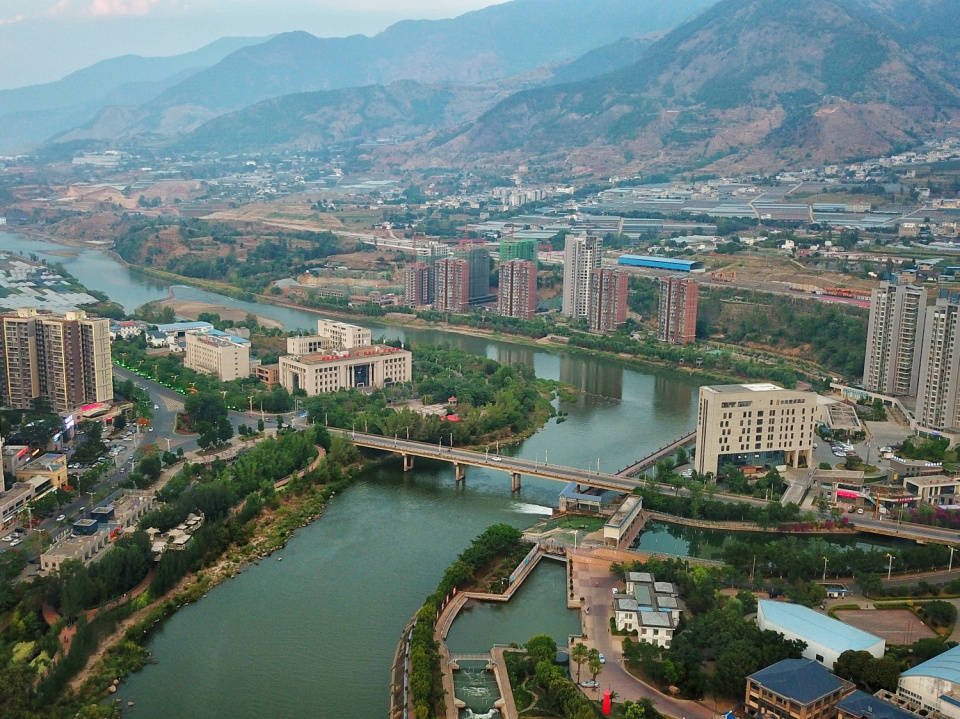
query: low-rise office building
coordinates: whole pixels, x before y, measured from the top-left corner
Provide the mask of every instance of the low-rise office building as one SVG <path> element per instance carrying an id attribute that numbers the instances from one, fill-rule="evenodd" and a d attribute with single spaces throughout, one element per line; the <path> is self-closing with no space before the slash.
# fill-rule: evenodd
<path id="1" fill-rule="evenodd" d="M 310 354 L 301 356 L 286 355 L 279 358 L 279 383 L 289 392 L 304 390 L 308 396 L 354 388 L 381 388 L 388 385 L 409 382 L 412 378 L 412 355 L 409 351 L 384 345 L 376 345 L 349 351 Z"/>
<path id="2" fill-rule="evenodd" d="M 185 349 L 184 366 L 195 371 L 215 375 L 223 382 L 250 376 L 250 344 L 249 340 L 221 333 L 215 334 L 209 333 L 205 335 L 188 333 L 185 337 Z"/>
<path id="3" fill-rule="evenodd" d="M 883 658 L 886 640 L 800 605 L 770 600 L 760 600 L 758 604 L 757 623 L 761 630 L 770 630 L 782 634 L 789 640 L 802 640 L 807 644 L 801 656 L 832 668 L 843 651 L 866 651 L 876 658 Z"/>
<path id="4" fill-rule="evenodd" d="M 254 376 L 260 381 L 264 383 L 268 389 L 272 389 L 275 385 L 279 383 L 279 364 L 272 364 L 264 365 L 260 364 L 254 368 Z"/>
<path id="5" fill-rule="evenodd" d="M 64 562 L 71 560 L 82 562 L 84 565 L 88 565 L 95 560 L 98 556 L 109 544 L 109 536 L 107 532 L 94 531 L 88 534 L 73 534 L 56 543 L 40 555 L 40 572 L 45 574 L 58 571 Z M 95 520 L 85 520 L 92 523 L 96 526 Z"/>
<path id="6" fill-rule="evenodd" d="M 748 676 L 744 703 L 746 712 L 749 716 L 766 719 L 836 719 L 838 702 L 853 692 L 855 687 L 851 682 L 838 678 L 818 663 L 808 659 L 785 659 Z"/>
<path id="7" fill-rule="evenodd" d="M 34 496 L 39 496 L 53 490 L 58 489 L 67 483 L 67 457 L 61 454 L 47 453 L 20 467 L 15 474 L 18 482 L 35 484 L 37 490 Z"/>
<path id="8" fill-rule="evenodd" d="M 706 386 L 700 387 L 696 437 L 695 469 L 700 474 L 715 474 L 725 465 L 777 466 L 808 467 L 811 463 L 817 399 L 816 393 L 790 390 L 769 383 Z"/>
<path id="9" fill-rule="evenodd" d="M 328 341 L 327 347 L 339 351 L 349 351 L 357 348 L 370 346 L 372 342 L 372 333 L 370 329 L 357 325 L 337 321 L 321 319 L 318 323 L 317 336 Z"/>
<path id="10" fill-rule="evenodd" d="M 960 495 L 960 476 L 951 476 L 939 474 L 935 475 L 911 477 L 903 479 L 904 488 L 921 502 L 936 506 L 956 506 L 958 502 L 958 495 Z"/>
<path id="11" fill-rule="evenodd" d="M 636 632 L 639 641 L 652 644 L 664 648 L 669 648 L 683 609 L 676 588 L 671 582 L 656 582 L 650 573 L 642 572 L 628 572 L 626 576 L 626 594 L 614 596 L 614 609 L 615 625 L 619 631 Z"/>
<path id="12" fill-rule="evenodd" d="M 299 335 L 287 338 L 286 345 L 286 350 L 288 354 L 295 355 L 304 355 L 332 349 L 332 341 L 328 336 L 312 335 Z"/>

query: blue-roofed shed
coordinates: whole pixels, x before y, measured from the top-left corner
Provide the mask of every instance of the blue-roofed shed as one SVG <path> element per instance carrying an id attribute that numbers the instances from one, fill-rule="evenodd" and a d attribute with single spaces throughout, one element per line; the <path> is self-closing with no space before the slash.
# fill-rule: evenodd
<path id="1" fill-rule="evenodd" d="M 702 262 L 666 257 L 627 254 L 619 256 L 618 265 L 641 267 L 672 271 L 700 273 L 705 272 L 705 267 Z"/>
<path id="2" fill-rule="evenodd" d="M 915 714 L 895 705 L 859 690 L 857 690 L 840 701 L 837 705 L 838 719 L 917 719 Z"/>
<path id="3" fill-rule="evenodd" d="M 798 639 L 808 644 L 802 656 L 819 662 L 825 666 L 832 668 L 841 653 L 848 650 L 866 651 L 876 658 L 882 658 L 885 648 L 885 641 L 881 638 L 800 605 L 770 600 L 759 600 L 758 605 L 757 622 L 760 629 L 776 631 L 793 640 Z"/>

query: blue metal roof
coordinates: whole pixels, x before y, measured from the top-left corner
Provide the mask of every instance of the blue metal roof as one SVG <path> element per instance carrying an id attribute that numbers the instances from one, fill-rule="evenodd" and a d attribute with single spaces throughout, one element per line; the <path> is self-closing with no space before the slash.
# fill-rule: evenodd
<path id="1" fill-rule="evenodd" d="M 183 322 L 178 322 L 156 325 L 158 331 L 167 333 L 174 332 L 180 332 L 190 330 L 212 329 L 213 325 L 209 322 L 197 321 L 187 321 Z"/>
<path id="2" fill-rule="evenodd" d="M 840 701 L 837 705 L 837 709 L 841 709 L 847 713 L 867 719 L 916 719 L 916 715 L 892 704 L 859 690 L 857 690 Z"/>
<path id="3" fill-rule="evenodd" d="M 758 609 L 765 621 L 792 632 L 808 641 L 834 650 L 838 653 L 848 650 L 868 650 L 884 639 L 856 628 L 800 605 L 770 600 L 759 600 Z"/>
<path id="4" fill-rule="evenodd" d="M 938 678 L 956 684 L 960 684 L 960 646 L 957 646 L 902 673 L 902 677 L 913 676 L 922 676 Z"/>
<path id="5" fill-rule="evenodd" d="M 766 688 L 784 697 L 802 704 L 809 704 L 835 691 L 843 686 L 843 682 L 817 662 L 809 659 L 785 659 L 752 674 L 748 677 Z"/>
<path id="6" fill-rule="evenodd" d="M 618 264 L 628 266 L 637 266 L 688 272 L 705 269 L 703 263 L 695 261 L 673 258 L 625 254 L 618 257 Z"/>

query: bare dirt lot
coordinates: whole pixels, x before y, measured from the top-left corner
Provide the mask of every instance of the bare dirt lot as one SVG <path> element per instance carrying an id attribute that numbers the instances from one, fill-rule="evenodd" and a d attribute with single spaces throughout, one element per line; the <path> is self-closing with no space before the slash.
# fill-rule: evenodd
<path id="1" fill-rule="evenodd" d="M 922 638 L 931 638 L 936 636 L 935 632 L 928 627 L 910 611 L 905 609 L 899 609 L 877 610 L 842 610 L 835 613 L 838 619 L 853 626 L 883 638 L 890 644 L 910 644 Z"/>

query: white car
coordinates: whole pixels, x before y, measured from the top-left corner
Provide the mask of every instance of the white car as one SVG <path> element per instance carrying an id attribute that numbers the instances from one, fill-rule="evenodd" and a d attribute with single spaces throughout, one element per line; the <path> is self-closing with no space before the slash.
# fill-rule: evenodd
<path id="1" fill-rule="evenodd" d="M 495 462 L 500 462 L 502 461 L 500 456 L 496 455 L 490 457 L 490 461 Z"/>
<path id="2" fill-rule="evenodd" d="M 19 545 L 22 541 L 21 539 L 17 538 L 10 542 L 11 547 Z"/>
<path id="3" fill-rule="evenodd" d="M 6 542 L 10 542 L 13 538 L 12 534 L 8 534 L 0 538 L 0 541 Z"/>
<path id="4" fill-rule="evenodd" d="M 601 664 L 605 664 L 605 657 L 603 653 L 599 653 L 598 656 L 599 660 Z"/>
<path id="5" fill-rule="evenodd" d="M 584 688 L 595 688 L 598 686 L 598 682 L 594 680 L 585 680 L 580 682 L 580 686 Z"/>
<path id="6" fill-rule="evenodd" d="M 154 404 L 153 407 L 154 410 L 159 410 L 159 406 L 158 404 Z"/>
<path id="7" fill-rule="evenodd" d="M 55 521 L 59 522 L 63 522 L 66 518 L 65 514 L 60 514 L 56 519 Z"/>

